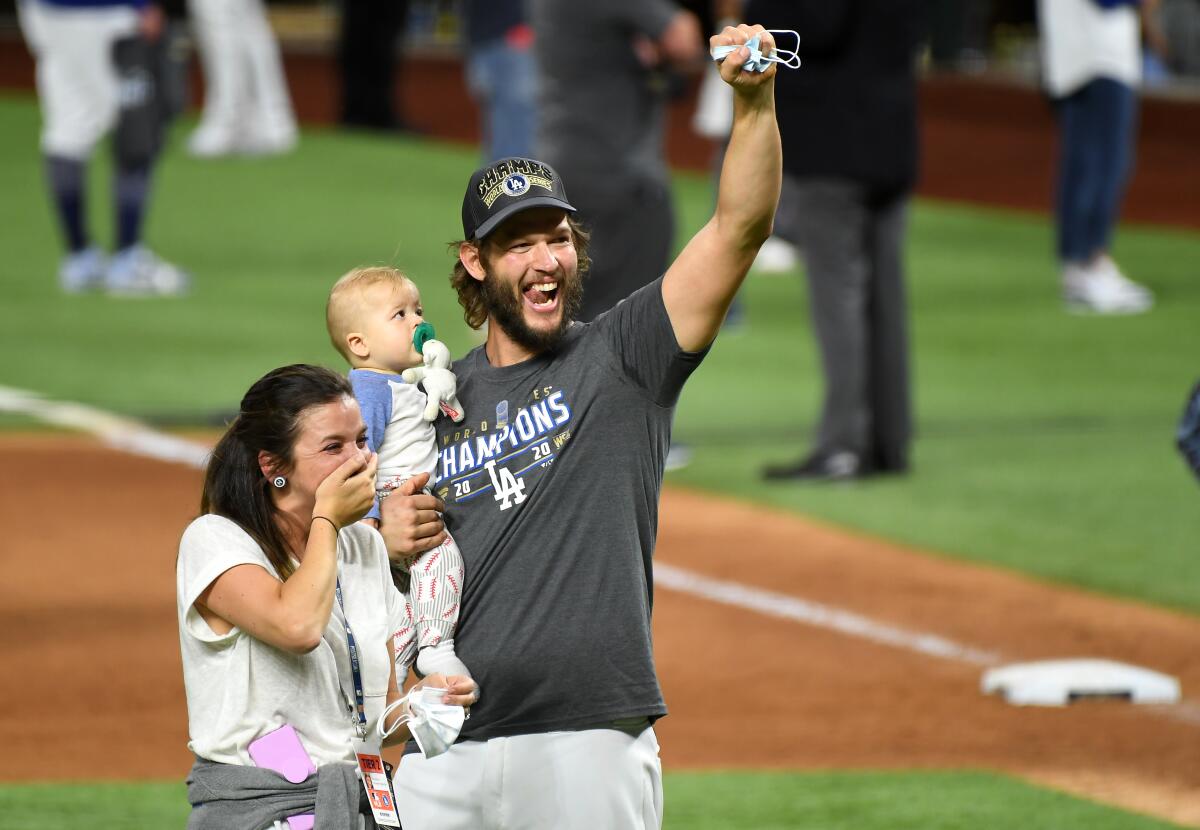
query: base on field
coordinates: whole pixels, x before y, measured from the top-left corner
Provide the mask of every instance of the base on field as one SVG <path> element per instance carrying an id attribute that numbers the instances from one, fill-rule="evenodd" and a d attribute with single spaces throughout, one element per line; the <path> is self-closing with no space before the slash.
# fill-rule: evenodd
<path id="1" fill-rule="evenodd" d="M 981 679 L 981 690 L 986 694 L 1001 693 L 1008 703 L 1016 705 L 1063 706 L 1079 700 L 1101 698 L 1127 700 L 1134 703 L 1170 704 L 1180 700 L 1180 684 L 1176 678 L 1138 666 L 1103 659 L 1061 659 L 1007 665 L 986 671 Z"/>

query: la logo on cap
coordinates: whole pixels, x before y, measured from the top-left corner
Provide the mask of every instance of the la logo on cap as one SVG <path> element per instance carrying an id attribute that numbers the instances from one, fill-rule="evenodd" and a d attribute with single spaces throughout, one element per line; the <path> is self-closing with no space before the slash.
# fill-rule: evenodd
<path id="1" fill-rule="evenodd" d="M 522 195 L 529 189 L 530 185 L 528 179 L 523 175 L 519 173 L 514 173 L 503 180 L 502 188 L 506 194 L 512 197 L 516 197 Z"/>

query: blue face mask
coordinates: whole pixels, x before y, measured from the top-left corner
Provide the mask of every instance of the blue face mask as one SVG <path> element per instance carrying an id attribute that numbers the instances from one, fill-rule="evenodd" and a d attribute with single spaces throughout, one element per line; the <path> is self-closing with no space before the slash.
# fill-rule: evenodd
<path id="1" fill-rule="evenodd" d="M 750 51 L 750 57 L 743 65 L 743 70 L 755 72 L 764 72 L 771 63 L 777 63 L 790 68 L 799 68 L 801 64 L 797 51 L 799 46 L 800 36 L 795 30 L 767 30 L 774 35 L 791 35 L 795 37 L 796 50 L 789 50 L 773 49 L 765 56 L 760 49 L 760 35 L 756 35 L 744 44 Z M 714 61 L 722 61 L 730 54 L 740 47 L 731 45 L 712 47 L 710 53 Z"/>

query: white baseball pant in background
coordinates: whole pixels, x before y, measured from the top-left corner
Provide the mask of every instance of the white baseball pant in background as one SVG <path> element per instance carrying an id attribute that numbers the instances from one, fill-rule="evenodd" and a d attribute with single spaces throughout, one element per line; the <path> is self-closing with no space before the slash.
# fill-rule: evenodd
<path id="1" fill-rule="evenodd" d="M 240 149 L 284 149 L 295 139 L 296 125 L 276 38 L 270 26 L 262 0 L 189 0 L 188 7 L 204 69 L 205 95 L 201 122 L 191 141 L 191 149 L 201 155 L 222 153 Z"/>
<path id="2" fill-rule="evenodd" d="M 83 161 L 89 157 L 96 143 L 115 125 L 118 109 L 118 77 L 112 54 L 114 41 L 137 32 L 139 23 L 138 11 L 129 6 L 82 8 L 62 8 L 32 0 L 18 2 L 20 25 L 36 61 L 36 83 L 43 119 L 40 145 L 44 155 Z"/>

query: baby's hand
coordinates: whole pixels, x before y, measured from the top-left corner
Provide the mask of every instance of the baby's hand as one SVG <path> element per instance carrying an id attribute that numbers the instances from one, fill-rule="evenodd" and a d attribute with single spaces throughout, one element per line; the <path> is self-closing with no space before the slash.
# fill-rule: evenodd
<path id="1" fill-rule="evenodd" d="M 449 705 L 460 705 L 469 710 L 470 706 L 479 700 L 479 686 L 470 676 L 460 675 L 453 675 L 448 677 L 439 673 L 428 675 L 417 687 L 445 688 L 447 692 L 442 701 Z"/>

